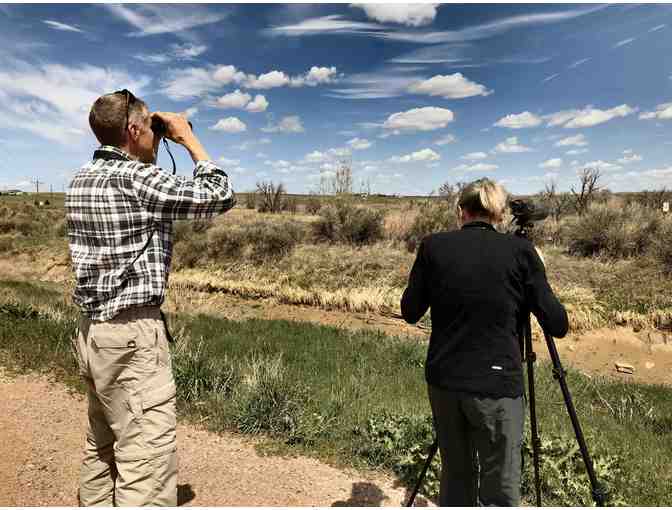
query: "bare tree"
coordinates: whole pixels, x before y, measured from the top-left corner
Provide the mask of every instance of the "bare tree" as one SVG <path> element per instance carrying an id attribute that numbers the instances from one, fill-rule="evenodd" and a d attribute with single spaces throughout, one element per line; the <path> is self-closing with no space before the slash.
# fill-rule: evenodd
<path id="1" fill-rule="evenodd" d="M 276 184 L 270 181 L 263 181 L 256 184 L 257 188 L 256 193 L 259 197 L 258 206 L 258 211 L 261 212 L 280 213 L 284 208 L 284 196 L 286 192 L 283 183 Z"/>
<path id="2" fill-rule="evenodd" d="M 579 216 L 583 215 L 594 198 L 597 192 L 599 192 L 601 188 L 598 183 L 601 176 L 599 169 L 595 168 L 585 168 L 579 173 L 579 178 L 581 186 L 579 193 L 572 186 L 571 190 L 574 197 L 575 208 Z"/>
<path id="3" fill-rule="evenodd" d="M 542 202 L 549 211 L 549 213 L 556 221 L 571 208 L 573 200 L 571 195 L 568 193 L 561 193 L 557 191 L 557 185 L 555 181 L 551 181 L 546 184 L 544 190 L 540 193 Z"/>
<path id="4" fill-rule="evenodd" d="M 351 158 L 345 157 L 339 160 L 335 173 L 331 174 L 326 172 L 321 175 L 320 184 L 320 190 L 321 194 L 331 194 L 336 195 L 351 194 L 353 182 L 352 177 L 352 167 Z"/>

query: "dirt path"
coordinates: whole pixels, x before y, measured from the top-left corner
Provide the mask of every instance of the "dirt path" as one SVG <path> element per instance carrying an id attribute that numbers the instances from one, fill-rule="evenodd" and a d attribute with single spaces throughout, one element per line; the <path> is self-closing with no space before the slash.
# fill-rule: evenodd
<path id="1" fill-rule="evenodd" d="M 394 481 L 381 475 L 364 475 L 351 470 L 338 470 L 313 459 L 302 457 L 288 458 L 258 455 L 254 442 L 233 434 L 217 435 L 190 425 L 179 424 L 178 429 L 179 463 L 180 461 L 178 503 L 190 506 L 401 506 L 406 490 L 394 487 Z M 86 422 L 86 402 L 82 396 L 72 394 L 61 384 L 49 382 L 46 377 L 32 375 L 12 378 L 0 374 L 0 506 L 76 506 L 77 479 Z"/>

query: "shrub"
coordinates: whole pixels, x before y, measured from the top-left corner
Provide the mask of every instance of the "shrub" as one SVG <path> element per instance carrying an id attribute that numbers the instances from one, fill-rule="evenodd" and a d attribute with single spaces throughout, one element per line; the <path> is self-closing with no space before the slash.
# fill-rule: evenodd
<path id="1" fill-rule="evenodd" d="M 12 237 L 8 237 L 4 236 L 0 238 L 0 253 L 3 253 L 12 252 L 14 247 L 14 241 Z"/>
<path id="2" fill-rule="evenodd" d="M 252 247 L 251 256 L 254 260 L 261 261 L 269 259 L 276 259 L 281 258 L 289 254 L 297 244 L 305 238 L 305 231 L 299 223 L 289 221 L 282 223 L 257 222 L 247 227 L 243 233 L 244 241 Z"/>
<path id="3" fill-rule="evenodd" d="M 672 275 L 672 217 L 668 216 L 661 221 L 659 228 L 652 242 L 652 252 L 655 259 L 660 263 L 664 271 L 668 275 Z"/>
<path id="4" fill-rule="evenodd" d="M 252 192 L 250 193 L 246 193 L 245 198 L 245 207 L 248 209 L 256 209 L 257 205 L 257 197 L 256 193 Z"/>
<path id="5" fill-rule="evenodd" d="M 242 228 L 233 228 L 229 225 L 221 225 L 210 229 L 207 233 L 207 251 L 208 257 L 212 259 L 229 258 L 237 258 L 241 256 L 246 242 L 246 235 Z"/>
<path id="6" fill-rule="evenodd" d="M 420 205 L 420 209 L 414 221 L 404 237 L 404 241 L 408 251 L 414 252 L 423 238 L 432 233 L 442 231 L 453 230 L 458 227 L 458 219 L 456 209 L 453 203 L 445 200 L 433 202 L 426 202 Z"/>
<path id="7" fill-rule="evenodd" d="M 305 205 L 305 210 L 307 214 L 317 215 L 322 207 L 322 204 L 319 198 L 314 197 L 310 197 L 307 201 Z"/>
<path id="8" fill-rule="evenodd" d="M 590 205 L 585 212 L 568 230 L 569 253 L 583 256 L 604 255 L 615 258 L 641 255 L 647 251 L 656 235 L 660 225 L 660 218 L 656 212 L 646 209 L 636 203 L 632 203 L 624 207 L 617 207 L 614 202 L 603 204 L 595 203 Z"/>
<path id="9" fill-rule="evenodd" d="M 178 243 L 174 244 L 172 265 L 175 270 L 186 268 L 192 268 L 204 260 L 207 254 L 208 245 L 205 239 L 199 236 L 184 239 Z"/>
<path id="10" fill-rule="evenodd" d="M 201 218 L 195 219 L 191 222 L 192 231 L 196 233 L 202 233 L 207 231 L 211 227 L 213 223 L 211 218 Z"/>
<path id="11" fill-rule="evenodd" d="M 359 207 L 341 202 L 333 206 L 324 207 L 320 211 L 320 219 L 313 224 L 313 233 L 318 241 L 341 242 L 356 245 L 371 244 L 382 239 L 384 235 L 384 213 L 367 208 Z"/>
<path id="12" fill-rule="evenodd" d="M 296 198 L 292 197 L 293 198 L 287 198 L 284 202 L 282 207 L 284 208 L 282 209 L 290 213 L 294 214 L 297 212 L 298 208 L 298 201 Z"/>

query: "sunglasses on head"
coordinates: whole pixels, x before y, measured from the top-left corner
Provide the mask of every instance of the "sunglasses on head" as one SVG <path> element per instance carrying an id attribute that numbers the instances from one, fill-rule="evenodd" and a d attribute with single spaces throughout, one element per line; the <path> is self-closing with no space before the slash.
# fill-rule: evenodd
<path id="1" fill-rule="evenodd" d="M 127 89 L 117 91 L 113 94 L 123 94 L 125 97 L 125 124 L 124 133 L 128 127 L 129 119 L 129 109 L 131 104 L 136 102 L 136 97 Z"/>

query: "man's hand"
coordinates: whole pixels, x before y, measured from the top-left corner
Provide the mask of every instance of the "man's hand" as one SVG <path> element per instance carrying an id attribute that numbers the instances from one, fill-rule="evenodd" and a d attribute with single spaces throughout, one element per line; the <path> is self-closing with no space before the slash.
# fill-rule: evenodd
<path id="1" fill-rule="evenodd" d="M 185 147 L 190 154 L 194 162 L 201 160 L 206 160 L 210 159 L 207 153 L 192 131 L 188 121 L 183 115 L 170 112 L 155 112 L 151 115 L 160 119 L 166 125 L 166 138 Z"/>

